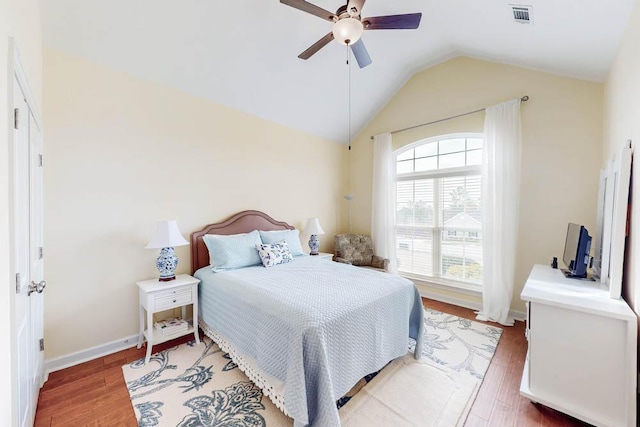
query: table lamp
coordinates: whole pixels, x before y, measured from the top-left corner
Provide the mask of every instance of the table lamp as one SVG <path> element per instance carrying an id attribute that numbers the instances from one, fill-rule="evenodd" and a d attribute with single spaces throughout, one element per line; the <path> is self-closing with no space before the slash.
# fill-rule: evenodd
<path id="1" fill-rule="evenodd" d="M 156 266 L 160 273 L 159 281 L 170 281 L 175 279 L 175 270 L 178 264 L 178 257 L 175 255 L 174 246 L 181 246 L 189 244 L 180 233 L 175 220 L 168 221 L 159 221 L 153 238 L 145 248 L 162 248 L 156 262 Z"/>
<path id="2" fill-rule="evenodd" d="M 325 233 L 320 225 L 318 218 L 309 218 L 304 229 L 303 233 L 311 236 L 308 243 L 310 250 L 310 255 L 319 255 L 318 249 L 319 250 L 320 243 L 317 236 Z"/>

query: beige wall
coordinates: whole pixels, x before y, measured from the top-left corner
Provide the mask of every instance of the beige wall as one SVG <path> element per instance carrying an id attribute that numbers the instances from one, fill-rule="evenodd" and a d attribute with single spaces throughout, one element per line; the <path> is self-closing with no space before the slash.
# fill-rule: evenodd
<path id="1" fill-rule="evenodd" d="M 11 338 L 12 283 L 10 263 L 9 218 L 9 150 L 8 95 L 8 38 L 13 37 L 21 55 L 23 64 L 37 106 L 41 106 L 42 69 L 41 64 L 41 41 L 39 8 L 37 0 L 0 0 L 0 135 L 4 135 L 0 144 L 0 273 L 0 344 L 0 378 L 4 379 L 0 383 L 0 425 L 14 425 L 16 417 L 16 360 L 12 358 L 13 351 L 10 351 L 13 345 Z"/>
<path id="2" fill-rule="evenodd" d="M 619 52 L 605 84 L 604 145 L 604 160 L 612 157 L 625 145 L 627 141 L 631 139 L 636 155 L 632 167 L 632 201 L 630 235 L 627 241 L 627 250 L 625 265 L 623 290 L 624 296 L 636 313 L 640 314 L 640 245 L 640 211 L 637 207 L 640 202 L 640 163 L 637 158 L 637 148 L 640 143 L 640 2 L 636 2 L 636 6 L 630 18 Z"/>
<path id="3" fill-rule="evenodd" d="M 519 237 L 517 252 L 516 271 L 512 310 L 524 311 L 524 305 L 520 300 L 519 295 L 533 263 L 549 263 L 552 256 L 561 258 L 568 221 L 582 223 L 594 234 L 599 171 L 602 161 L 602 119 L 603 85 L 500 64 L 459 57 L 419 73 L 412 77 L 368 125 L 355 141 L 350 157 L 350 192 L 355 194 L 353 209 L 353 224 L 356 231 L 369 232 L 371 212 L 372 144 L 369 136 L 475 110 L 526 95 L 531 99 L 521 105 L 523 140 Z M 426 137 L 458 132 L 482 132 L 484 115 L 480 113 L 404 133 L 394 135 L 394 149 Z M 469 300 L 469 295 L 458 295 L 460 299 Z"/>
<path id="4" fill-rule="evenodd" d="M 44 113 L 46 117 L 45 220 L 47 295 L 45 331 L 48 359 L 97 346 L 138 332 L 136 281 L 156 277 L 155 260 L 159 251 L 144 248 L 152 236 L 157 220 L 176 219 L 184 237 L 206 224 L 220 221 L 241 210 L 259 209 L 302 230 L 307 217 L 318 216 L 327 235 L 321 237 L 321 250 L 329 251 L 335 234 L 344 219 L 341 200 L 345 190 L 346 147 L 162 86 L 135 78 L 57 51 L 45 50 Z M 188 246 L 176 248 L 180 261 L 177 272 L 189 272 L 190 260 Z"/>

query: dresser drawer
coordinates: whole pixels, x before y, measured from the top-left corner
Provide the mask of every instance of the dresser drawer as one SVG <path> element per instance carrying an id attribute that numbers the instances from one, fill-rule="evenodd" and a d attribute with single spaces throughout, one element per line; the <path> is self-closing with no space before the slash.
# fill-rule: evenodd
<path id="1" fill-rule="evenodd" d="M 157 311 L 191 303 L 193 300 L 192 295 L 192 291 L 189 287 L 189 289 L 182 289 L 160 292 L 154 295 L 154 304 Z"/>

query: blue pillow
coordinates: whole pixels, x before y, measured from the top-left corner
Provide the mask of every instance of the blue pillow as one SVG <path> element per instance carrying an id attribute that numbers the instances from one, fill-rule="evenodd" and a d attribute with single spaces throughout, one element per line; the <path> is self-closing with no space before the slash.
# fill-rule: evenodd
<path id="1" fill-rule="evenodd" d="M 256 229 L 250 233 L 231 235 L 205 235 L 203 239 L 209 251 L 210 257 L 210 264 L 214 272 L 240 268 L 262 264 L 256 245 L 261 244 L 260 235 Z"/>
<path id="2" fill-rule="evenodd" d="M 299 230 L 294 229 L 292 230 L 259 231 L 260 236 L 262 243 L 269 244 L 273 244 L 283 240 L 287 243 L 289 249 L 293 256 L 304 255 L 299 236 Z"/>

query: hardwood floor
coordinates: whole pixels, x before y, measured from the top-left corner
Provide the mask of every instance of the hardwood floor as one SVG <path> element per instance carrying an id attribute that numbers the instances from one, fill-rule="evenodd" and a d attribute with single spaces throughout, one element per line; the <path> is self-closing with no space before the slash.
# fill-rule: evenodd
<path id="1" fill-rule="evenodd" d="M 123 377 L 121 366 L 143 357 L 146 348 L 139 349 L 129 349 L 69 368 L 51 373 L 40 394 L 36 416 L 35 426 L 137 426 L 137 424 Z M 469 427 L 493 427 L 584 426 L 588 425 L 541 405 L 534 404 L 519 395 L 519 388 L 527 346 L 524 336 L 524 324 L 518 321 L 514 327 L 504 329 L 501 339 L 465 425 Z M 475 316 L 472 310 L 424 299 L 424 306 L 473 320 Z M 188 341 L 188 336 L 154 347 L 154 352 Z"/>

